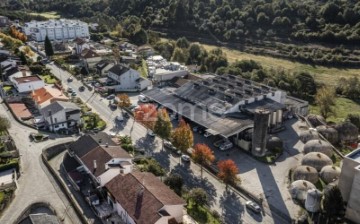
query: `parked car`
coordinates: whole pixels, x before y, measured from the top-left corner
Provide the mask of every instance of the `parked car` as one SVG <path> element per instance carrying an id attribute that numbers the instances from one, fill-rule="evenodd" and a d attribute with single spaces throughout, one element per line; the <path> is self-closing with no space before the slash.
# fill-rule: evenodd
<path id="1" fill-rule="evenodd" d="M 222 151 L 228 150 L 229 149 L 233 147 L 233 143 L 229 141 L 228 141 L 224 142 L 224 143 L 220 145 L 219 149 Z"/>
<path id="2" fill-rule="evenodd" d="M 115 121 L 120 122 L 122 122 L 124 119 L 122 115 L 120 115 L 122 114 L 118 115 L 115 117 Z"/>
<path id="3" fill-rule="evenodd" d="M 208 138 L 209 137 L 213 134 L 210 134 L 212 133 L 206 132 L 204 133 L 204 137 Z"/>
<path id="4" fill-rule="evenodd" d="M 174 151 L 175 149 L 176 151 L 176 147 L 174 146 L 173 145 L 170 141 L 164 140 L 164 144 L 163 142 L 164 147 L 166 147 Z"/>
<path id="5" fill-rule="evenodd" d="M 80 90 L 81 92 L 85 90 L 85 87 L 84 86 L 80 86 L 79 88 L 79 92 Z"/>
<path id="6" fill-rule="evenodd" d="M 151 130 L 148 130 L 147 135 L 149 135 L 151 137 L 155 137 L 155 133 Z"/>
<path id="7" fill-rule="evenodd" d="M 72 93 L 73 91 L 72 87 L 68 87 L 67 91 L 68 93 Z"/>
<path id="8" fill-rule="evenodd" d="M 253 212 L 260 213 L 261 211 L 261 209 L 259 205 L 252 201 L 247 201 L 246 204 L 246 208 L 252 210 Z"/>
<path id="9" fill-rule="evenodd" d="M 181 154 L 181 159 L 183 162 L 190 163 L 191 161 L 190 156 L 183 154 L 182 156 Z"/>
<path id="10" fill-rule="evenodd" d="M 201 128 L 198 126 L 194 126 L 193 129 L 194 132 L 196 132 Z"/>
<path id="11" fill-rule="evenodd" d="M 124 111 L 122 114 L 124 118 L 129 118 L 131 116 L 126 112 Z"/>
<path id="12" fill-rule="evenodd" d="M 149 100 L 146 96 L 142 95 L 138 95 L 140 96 L 138 98 L 140 102 L 144 103 L 148 103 L 149 101 Z"/>
<path id="13" fill-rule="evenodd" d="M 71 94 L 71 96 L 75 97 L 76 95 L 77 97 L 77 94 L 74 90 Z"/>
<path id="14" fill-rule="evenodd" d="M 108 100 L 111 100 L 115 98 L 115 95 L 113 94 L 109 95 L 106 97 Z"/>
<path id="15" fill-rule="evenodd" d="M 72 76 L 71 78 L 70 76 L 67 80 L 68 82 L 72 82 L 73 80 Z"/>

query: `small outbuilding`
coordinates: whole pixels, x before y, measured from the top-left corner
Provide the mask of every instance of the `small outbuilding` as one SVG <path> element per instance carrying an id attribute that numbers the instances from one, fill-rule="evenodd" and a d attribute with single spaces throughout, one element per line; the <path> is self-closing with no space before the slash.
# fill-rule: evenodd
<path id="1" fill-rule="evenodd" d="M 307 154 L 311 152 L 318 152 L 323 153 L 329 157 L 331 158 L 333 154 L 333 151 L 332 146 L 327 142 L 319 139 L 317 140 L 311 140 L 307 142 L 304 146 L 304 153 Z"/>
<path id="2" fill-rule="evenodd" d="M 311 140 L 318 139 L 319 139 L 319 136 L 317 131 L 309 129 L 309 130 L 302 131 L 299 135 L 300 140 L 304 143 L 306 143 Z"/>
<path id="3" fill-rule="evenodd" d="M 351 143 L 356 142 L 358 138 L 359 132 L 358 128 L 353 124 L 352 123 L 347 121 L 339 124 L 335 126 L 335 128 L 338 132 L 339 136 L 339 139 L 341 143 Z"/>
<path id="4" fill-rule="evenodd" d="M 292 198 L 297 200 L 301 202 L 304 202 L 307 196 L 307 191 L 311 189 L 316 189 L 315 185 L 308 181 L 302 180 L 296 180 L 298 181 L 294 181 L 290 186 L 290 188 L 289 190 Z"/>
<path id="5" fill-rule="evenodd" d="M 334 128 L 329 126 L 323 125 L 319 125 L 321 126 L 316 127 L 317 131 L 324 137 L 332 144 L 337 144 L 339 140 L 339 136 L 338 131 Z"/>
<path id="6" fill-rule="evenodd" d="M 320 174 L 321 179 L 327 184 L 335 181 L 340 177 L 341 169 L 339 167 L 335 166 L 327 165 L 329 166 L 325 166 L 321 169 Z"/>
<path id="7" fill-rule="evenodd" d="M 319 176 L 317 171 L 314 167 L 306 166 L 297 166 L 293 172 L 293 181 L 300 180 L 305 180 L 315 184 L 319 180 Z"/>
<path id="8" fill-rule="evenodd" d="M 304 156 L 301 163 L 302 165 L 314 167 L 318 172 L 325 166 L 329 165 L 333 165 L 333 163 L 331 159 L 326 155 L 322 153 L 318 152 L 310 152 Z"/>

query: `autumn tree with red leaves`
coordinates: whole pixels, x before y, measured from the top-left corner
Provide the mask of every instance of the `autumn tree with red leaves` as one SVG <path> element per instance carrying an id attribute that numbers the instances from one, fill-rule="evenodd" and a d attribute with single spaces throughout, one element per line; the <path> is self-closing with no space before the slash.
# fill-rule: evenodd
<path id="1" fill-rule="evenodd" d="M 201 179 L 203 176 L 203 165 L 205 165 L 214 161 L 215 160 L 215 156 L 213 155 L 213 151 L 205 144 L 201 144 L 199 143 L 194 146 L 194 150 L 192 153 L 192 157 L 196 163 L 200 164 L 201 172 Z"/>
<path id="2" fill-rule="evenodd" d="M 226 189 L 229 184 L 233 184 L 241 181 L 240 178 L 237 177 L 237 175 L 239 172 L 239 171 L 234 161 L 230 159 L 226 160 L 223 160 L 218 163 L 218 165 L 219 171 L 218 176 L 226 185 Z"/>
<path id="3" fill-rule="evenodd" d="M 194 142 L 193 133 L 191 128 L 183 119 L 181 120 L 180 121 L 178 127 L 174 130 L 171 137 L 172 137 L 172 143 L 175 147 L 183 152 L 184 152 L 189 148 L 193 146 Z"/>
<path id="4" fill-rule="evenodd" d="M 152 130 L 153 130 L 157 119 L 157 110 L 155 105 L 153 104 L 141 104 L 135 111 L 134 116 L 136 121 L 140 122 L 148 128 Z"/>
<path id="5" fill-rule="evenodd" d="M 127 94 L 123 93 L 124 94 L 120 94 L 117 96 L 119 101 L 118 106 L 122 108 L 126 107 L 124 108 L 126 108 L 131 106 L 131 102 L 129 96 Z"/>
<path id="6" fill-rule="evenodd" d="M 11 26 L 9 32 L 11 36 L 20 40 L 23 42 L 26 42 L 27 40 L 27 36 L 23 33 L 18 30 L 15 26 Z"/>

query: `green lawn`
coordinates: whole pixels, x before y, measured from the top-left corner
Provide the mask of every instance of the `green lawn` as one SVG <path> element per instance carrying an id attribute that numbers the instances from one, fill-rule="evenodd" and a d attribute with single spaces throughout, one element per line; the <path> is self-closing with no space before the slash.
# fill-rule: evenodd
<path id="1" fill-rule="evenodd" d="M 60 15 L 57 14 L 57 12 L 49 12 L 37 13 L 33 12 L 28 14 L 36 16 L 42 16 L 48 19 L 56 19 L 60 18 Z"/>
<path id="2" fill-rule="evenodd" d="M 3 89 L 6 93 L 7 92 L 13 89 L 13 87 L 11 86 L 4 86 Z"/>
<path id="3" fill-rule="evenodd" d="M 54 76 L 48 75 L 42 75 L 44 76 L 40 76 L 44 81 L 46 84 L 54 84 L 58 81 L 57 80 Z"/>
<path id="4" fill-rule="evenodd" d="M 213 216 L 209 210 L 202 206 L 197 206 L 199 207 L 194 206 L 193 202 L 190 200 L 186 208 L 187 209 L 187 213 L 193 218 L 196 219 L 194 220 L 200 224 L 220 224 L 220 221 Z"/>
<path id="5" fill-rule="evenodd" d="M 344 121 L 348 114 L 352 113 L 353 114 L 360 114 L 360 104 L 352 100 L 345 98 L 338 97 L 336 100 L 336 104 L 335 107 L 336 115 L 334 116 L 330 116 L 328 119 L 327 117 L 327 121 L 337 122 Z M 320 114 L 318 106 L 311 105 L 310 108 L 310 113 L 315 114 Z"/>

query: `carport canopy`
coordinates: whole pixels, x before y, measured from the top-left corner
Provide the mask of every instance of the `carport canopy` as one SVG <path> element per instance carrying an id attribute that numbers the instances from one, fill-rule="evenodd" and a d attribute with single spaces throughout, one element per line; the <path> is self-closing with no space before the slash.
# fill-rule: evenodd
<path id="1" fill-rule="evenodd" d="M 206 133 L 207 132 L 215 136 L 216 135 L 221 134 L 219 132 L 212 129 L 206 129 Z"/>

